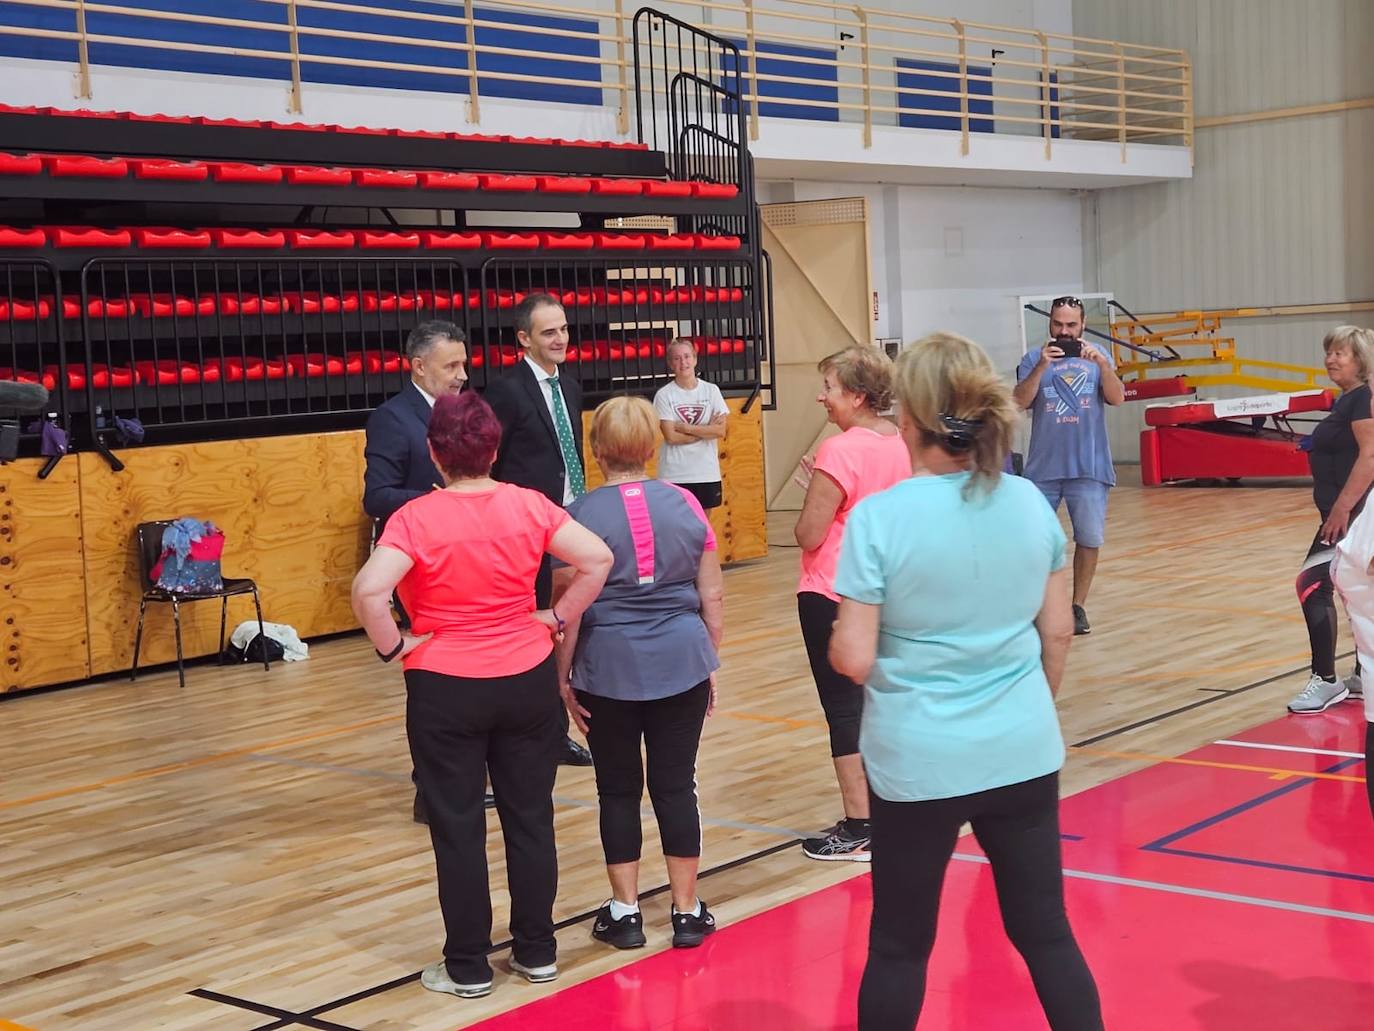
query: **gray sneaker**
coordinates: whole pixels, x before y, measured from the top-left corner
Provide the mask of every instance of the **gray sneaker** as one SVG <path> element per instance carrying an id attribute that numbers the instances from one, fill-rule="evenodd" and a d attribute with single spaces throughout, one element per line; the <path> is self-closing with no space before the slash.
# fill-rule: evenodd
<path id="1" fill-rule="evenodd" d="M 513 957 L 510 961 L 510 967 L 513 972 L 522 975 L 529 983 L 536 984 L 550 982 L 556 979 L 559 973 L 556 963 L 538 966 L 527 966 Z"/>
<path id="2" fill-rule="evenodd" d="M 1349 690 L 1343 681 L 1328 681 L 1314 673 L 1303 690 L 1288 704 L 1288 711 L 1297 714 L 1318 714 L 1349 697 Z"/>
<path id="3" fill-rule="evenodd" d="M 462 998 L 478 998 L 490 994 L 493 988 L 493 982 L 490 978 L 481 983 L 463 984 L 455 982 L 447 972 L 446 963 L 442 960 L 425 968 L 420 979 L 422 986 L 428 990 L 450 994 Z"/>
<path id="4" fill-rule="evenodd" d="M 1348 693 L 1348 697 L 1353 700 L 1363 700 L 1364 696 L 1362 684 L 1362 678 L 1360 672 L 1355 672 L 1345 678 L 1342 682 Z"/>

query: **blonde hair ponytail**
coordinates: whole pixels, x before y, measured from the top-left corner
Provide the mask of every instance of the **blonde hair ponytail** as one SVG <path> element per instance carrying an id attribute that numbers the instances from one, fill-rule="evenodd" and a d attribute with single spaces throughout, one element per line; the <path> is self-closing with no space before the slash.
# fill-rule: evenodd
<path id="1" fill-rule="evenodd" d="M 919 429 L 922 444 L 939 446 L 951 455 L 968 455 L 971 461 L 970 488 L 991 489 L 1002 472 L 1018 417 L 1010 391 L 979 344 L 957 334 L 937 332 L 918 340 L 902 352 L 895 363 L 894 387 L 898 402 Z"/>

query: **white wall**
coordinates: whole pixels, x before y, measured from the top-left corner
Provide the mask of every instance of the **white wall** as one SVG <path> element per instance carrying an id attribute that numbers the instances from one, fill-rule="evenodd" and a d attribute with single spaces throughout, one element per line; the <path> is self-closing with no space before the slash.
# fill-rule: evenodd
<path id="1" fill-rule="evenodd" d="M 1078 196 L 1070 191 L 891 186 L 803 181 L 764 183 L 761 199 L 767 202 L 865 196 L 869 201 L 872 278 L 880 303 L 875 335 L 910 342 L 933 330 L 949 330 L 966 335 L 984 345 L 997 365 L 1010 374 L 1021 354 L 1018 296 L 1082 290 L 1081 206 Z"/>
<path id="2" fill-rule="evenodd" d="M 1372 109 L 1198 128 L 1194 176 L 1189 180 L 1098 191 L 1085 204 L 1085 280 L 1091 289 L 1110 290 L 1136 311 L 1331 304 L 1374 300 L 1374 115 Z M 1367 0 L 1077 0 L 1073 13 L 1079 33 L 1189 49 L 1195 66 L 1196 116 L 1205 119 L 1374 96 L 1374 66 L 1367 54 L 1374 32 L 1374 4 Z M 1374 324 L 1374 311 L 1230 321 L 1223 326 L 1242 355 L 1319 367 L 1321 335 L 1336 323 Z M 1128 405 L 1114 424 L 1113 443 L 1117 455 L 1136 455 L 1141 408 Z"/>

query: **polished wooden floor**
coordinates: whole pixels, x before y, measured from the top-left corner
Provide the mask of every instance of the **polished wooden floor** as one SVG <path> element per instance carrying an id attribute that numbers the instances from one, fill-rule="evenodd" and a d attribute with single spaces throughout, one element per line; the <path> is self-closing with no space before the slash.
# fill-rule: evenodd
<path id="1" fill-rule="evenodd" d="M 5 700 L 0 716 L 0 1028 L 82 1029 L 327 1027 L 444 1030 L 466 1025 L 642 956 L 614 953 L 589 939 L 587 919 L 560 931 L 561 982 L 538 989 L 510 978 L 498 954 L 497 992 L 485 1000 L 462 1001 L 426 992 L 412 978 L 438 955 L 441 933 L 427 832 L 411 822 L 401 674 L 378 666 L 365 639 L 355 635 L 315 644 L 308 662 L 272 668 L 195 666 L 179 691 L 174 670 Z M 1309 491 L 1303 486 L 1143 489 L 1125 483 L 1112 496 L 1108 537 L 1090 609 L 1095 632 L 1075 642 L 1060 707 L 1071 752 L 1063 783 L 1070 794 L 1274 718 L 1305 679 L 1306 641 L 1291 582 L 1315 526 Z M 793 596 L 797 552 L 775 544 L 768 557 L 727 572 L 727 630 L 720 709 L 707 726 L 699 772 L 705 831 L 704 867 L 728 867 L 703 879 L 701 893 L 725 924 L 864 871 L 856 864 L 810 863 L 789 842 L 839 816 L 823 725 L 797 632 Z M 562 769 L 556 790 L 561 879 L 557 917 L 575 919 L 606 898 L 590 770 Z M 645 905 L 651 951 L 666 946 L 666 900 L 661 893 Z M 496 936 L 503 937 L 506 907 L 499 847 L 492 848 Z M 642 888 L 661 886 L 665 871 L 647 848 Z M 789 541 L 787 517 L 778 515 L 772 539 Z"/>

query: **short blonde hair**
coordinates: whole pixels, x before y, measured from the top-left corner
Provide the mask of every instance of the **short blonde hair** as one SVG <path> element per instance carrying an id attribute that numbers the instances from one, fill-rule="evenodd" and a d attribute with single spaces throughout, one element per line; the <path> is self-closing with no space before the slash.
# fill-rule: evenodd
<path id="1" fill-rule="evenodd" d="M 672 339 L 668 344 L 665 352 L 666 356 L 671 357 L 672 350 L 676 347 L 685 347 L 689 349 L 695 357 L 698 353 L 696 343 L 692 338 L 684 336 L 679 336 Z"/>
<path id="2" fill-rule="evenodd" d="M 590 447 L 594 456 L 605 468 L 608 473 L 624 473 L 643 469 L 653 454 L 658 444 L 658 420 L 652 405 L 642 397 L 618 396 L 604 402 L 595 409 L 589 432 Z"/>
<path id="3" fill-rule="evenodd" d="M 951 455 L 968 455 L 972 462 L 971 488 L 995 486 L 1009 452 L 1018 415 L 1011 393 L 982 348 L 974 342 L 954 333 L 936 332 L 917 341 L 899 355 L 895 365 L 895 390 L 899 404 L 918 428 L 922 445 L 937 445 Z"/>
<path id="4" fill-rule="evenodd" d="M 886 411 L 892 405 L 892 385 L 893 363 L 882 350 L 872 346 L 849 346 L 824 358 L 818 364 L 817 369 L 823 374 L 832 373 L 838 385 L 846 392 L 863 397 L 867 406 L 875 412 Z"/>
<path id="5" fill-rule="evenodd" d="M 1334 328 L 1327 333 L 1323 340 L 1323 349 L 1326 354 L 1337 348 L 1348 350 L 1357 363 L 1361 381 L 1368 381 L 1374 372 L 1374 330 L 1352 325 L 1343 325 Z"/>

